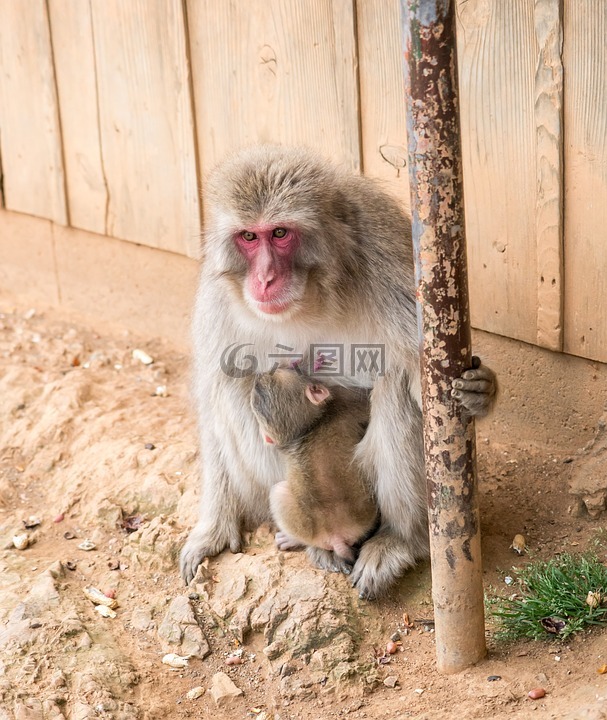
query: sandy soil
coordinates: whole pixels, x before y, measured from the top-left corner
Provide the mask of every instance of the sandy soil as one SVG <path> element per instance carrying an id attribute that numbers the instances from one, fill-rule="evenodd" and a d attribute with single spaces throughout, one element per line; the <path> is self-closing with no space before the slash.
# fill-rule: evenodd
<path id="1" fill-rule="evenodd" d="M 188 359 L 160 340 L 141 339 L 118 329 L 103 335 L 59 312 L 0 303 L 0 720 L 115 718 L 400 718 L 607 718 L 607 676 L 596 672 L 607 660 L 607 636 L 598 630 L 566 644 L 526 642 L 508 646 L 495 642 L 490 621 L 487 626 L 489 653 L 485 661 L 460 675 L 445 677 L 435 671 L 429 568 L 425 565 L 406 575 L 389 600 L 373 603 L 360 601 L 343 576 L 326 575 L 308 567 L 303 554 L 280 554 L 273 548 L 270 530 L 262 527 L 243 556 L 223 555 L 207 564 L 190 589 L 182 587 L 175 560 L 196 514 L 198 488 L 195 425 L 188 401 Z M 546 558 L 564 550 L 583 550 L 592 546 L 602 521 L 571 515 L 568 491 L 569 457 L 550 452 L 525 438 L 511 445 L 497 445 L 481 424 L 478 429 L 485 585 L 503 588 L 504 572 L 523 561 L 509 548 L 515 534 L 522 533 L 535 554 Z M 116 618 L 102 618 L 82 592 L 89 584 L 117 596 Z M 225 672 L 244 695 L 217 703 L 208 691 L 217 672 Z M 403 643 L 387 664 L 378 664 L 375 653 L 399 630 Z M 165 651 L 193 655 L 184 669 L 173 669 L 161 662 Z M 15 549 L 11 538 L 27 531 L 30 545 L 24 550 Z M 154 360 L 148 367 L 132 356 L 133 348 L 144 349 Z M 548 692 L 542 700 L 528 700 L 527 691 L 541 685 Z M 197 700 L 186 697 L 198 685 L 206 692 Z M 88 552 L 78 547 L 87 538 L 96 546 Z M 414 627 L 405 635 L 404 613 Z M 240 664 L 225 664 L 233 656 Z"/>

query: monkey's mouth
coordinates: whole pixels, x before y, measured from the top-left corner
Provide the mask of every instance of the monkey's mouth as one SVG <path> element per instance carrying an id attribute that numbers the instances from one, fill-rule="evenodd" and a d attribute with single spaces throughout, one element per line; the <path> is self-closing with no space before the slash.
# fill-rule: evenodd
<path id="1" fill-rule="evenodd" d="M 282 301 L 276 300 L 274 301 L 257 301 L 256 304 L 258 309 L 263 313 L 273 315 L 282 313 L 290 309 L 293 303 L 289 301 Z"/>

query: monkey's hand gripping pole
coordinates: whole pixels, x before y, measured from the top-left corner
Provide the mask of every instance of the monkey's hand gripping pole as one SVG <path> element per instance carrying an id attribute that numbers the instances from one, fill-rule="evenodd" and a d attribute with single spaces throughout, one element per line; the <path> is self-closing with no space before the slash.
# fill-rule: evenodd
<path id="1" fill-rule="evenodd" d="M 439 672 L 455 673 L 479 661 L 486 653 L 485 638 L 479 517 L 477 492 L 474 421 L 463 413 L 451 396 L 451 382 L 471 366 L 470 333 L 457 84 L 454 0 L 400 0 L 407 103 L 407 121 L 413 240 L 415 249 L 421 361 L 425 451 L 437 660 Z"/>

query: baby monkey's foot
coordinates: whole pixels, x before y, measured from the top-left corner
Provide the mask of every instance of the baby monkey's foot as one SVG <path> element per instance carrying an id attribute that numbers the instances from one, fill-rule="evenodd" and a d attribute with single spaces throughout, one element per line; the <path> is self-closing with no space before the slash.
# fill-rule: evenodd
<path id="1" fill-rule="evenodd" d="M 275 542 L 278 549 L 282 551 L 291 551 L 302 550 L 305 546 L 297 540 L 286 533 L 282 531 L 278 531 L 275 535 Z"/>

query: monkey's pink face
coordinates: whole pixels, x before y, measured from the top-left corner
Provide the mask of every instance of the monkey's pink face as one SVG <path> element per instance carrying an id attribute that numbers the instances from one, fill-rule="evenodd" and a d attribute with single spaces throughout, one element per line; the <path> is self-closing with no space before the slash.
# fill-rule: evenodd
<path id="1" fill-rule="evenodd" d="M 245 294 L 256 311 L 264 315 L 279 315 L 288 311 L 299 297 L 302 289 L 294 280 L 294 255 L 300 244 L 300 238 L 297 231 L 292 227 L 263 224 L 243 229 L 235 238 L 236 245 L 246 260 L 248 265 Z"/>

